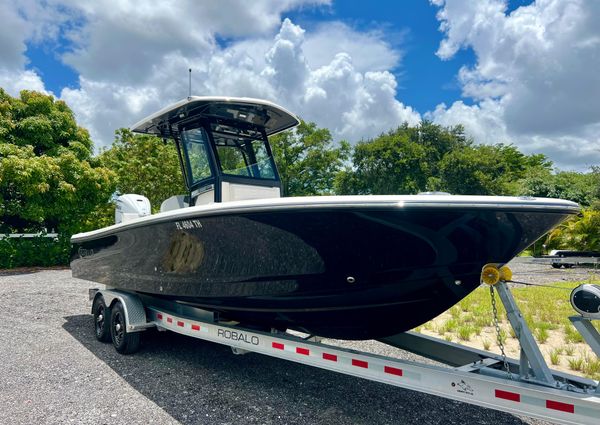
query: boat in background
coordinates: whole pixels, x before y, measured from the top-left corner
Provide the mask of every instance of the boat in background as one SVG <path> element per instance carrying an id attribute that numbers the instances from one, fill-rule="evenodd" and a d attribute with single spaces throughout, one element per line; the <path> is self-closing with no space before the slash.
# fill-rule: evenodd
<path id="1" fill-rule="evenodd" d="M 298 125 L 297 117 L 271 102 L 249 98 L 189 97 L 133 125 L 133 131 L 172 139 L 177 147 L 181 168 L 189 193 L 163 201 L 160 213 L 148 215 L 144 212 L 149 208 L 144 198 L 125 194 L 117 208 L 117 225 L 73 236 L 74 253 L 71 264 L 73 276 L 149 297 L 156 297 L 214 312 L 221 319 L 266 329 L 293 329 L 320 336 L 344 339 L 372 339 L 396 334 L 425 323 L 461 300 L 480 284 L 481 268 L 488 263 L 504 264 L 566 218 L 579 212 L 578 205 L 566 200 L 433 194 L 386 196 L 322 196 L 281 198 L 281 183 L 267 137 Z"/>

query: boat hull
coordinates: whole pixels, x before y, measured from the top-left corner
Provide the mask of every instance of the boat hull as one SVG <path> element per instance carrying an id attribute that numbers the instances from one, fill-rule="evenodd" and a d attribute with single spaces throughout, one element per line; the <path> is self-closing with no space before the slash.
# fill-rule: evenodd
<path id="1" fill-rule="evenodd" d="M 505 263 L 573 212 L 569 211 L 517 208 L 423 207 L 417 208 L 373 207 L 325 208 L 296 207 L 206 214 L 200 210 L 183 218 L 176 216 L 146 221 L 137 226 L 123 227 L 91 237 L 75 239 L 72 263 L 73 276 L 105 284 L 110 287 L 161 297 L 218 312 L 222 318 L 259 326 L 295 329 L 322 336 L 345 339 L 371 339 L 403 332 L 430 320 L 462 299 L 480 284 L 481 267 L 488 263 Z"/>

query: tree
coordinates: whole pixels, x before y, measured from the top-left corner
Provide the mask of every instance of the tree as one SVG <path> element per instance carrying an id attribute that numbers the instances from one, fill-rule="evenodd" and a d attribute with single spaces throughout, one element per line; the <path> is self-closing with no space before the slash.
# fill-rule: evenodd
<path id="1" fill-rule="evenodd" d="M 438 186 L 433 189 L 446 191 L 455 194 L 484 195 L 515 195 L 519 190 L 518 181 L 522 178 L 532 169 L 546 170 L 551 164 L 544 155 L 527 156 L 511 145 L 497 144 L 495 145 L 467 145 L 447 153 L 438 164 Z"/>
<path id="2" fill-rule="evenodd" d="M 163 142 L 160 138 L 149 135 L 134 135 L 130 130 L 122 128 L 117 130 L 115 140 L 110 148 L 101 152 L 99 157 L 100 162 L 116 174 L 117 192 L 122 194 L 129 193 L 141 194 L 149 199 L 155 213 L 160 207 L 162 201 L 174 195 L 186 193 L 183 179 L 180 168 L 177 152 L 174 144 L 169 142 Z"/>
<path id="3" fill-rule="evenodd" d="M 359 142 L 354 148 L 352 160 L 354 168 L 345 171 L 337 180 L 337 192 L 345 194 L 383 194 L 414 193 L 420 191 L 426 186 L 427 178 L 427 163 L 424 158 L 426 153 L 425 147 L 412 141 L 404 129 L 400 128 L 372 140 Z"/>
<path id="4" fill-rule="evenodd" d="M 551 164 L 544 155 L 525 155 L 512 145 L 477 145 L 465 137 L 463 126 L 445 127 L 423 120 L 418 126 L 412 127 L 404 124 L 396 129 L 371 140 L 359 142 L 354 148 L 352 158 L 354 167 L 341 173 L 336 182 L 338 193 L 359 194 L 412 194 L 424 191 L 443 191 L 455 194 L 490 195 L 512 195 L 518 192 L 518 180 L 522 178 L 532 169 L 549 169 Z"/>
<path id="5" fill-rule="evenodd" d="M 275 159 L 282 182 L 284 196 L 302 196 L 328 194 L 333 193 L 334 180 L 337 174 L 342 168 L 345 161 L 347 160 L 350 148 L 348 144 L 342 141 L 339 147 L 335 147 L 329 130 L 317 127 L 315 123 L 309 123 L 301 121 L 300 125 L 294 129 L 271 137 L 270 141 Z"/>
<path id="6" fill-rule="evenodd" d="M 360 142 L 353 148 L 353 168 L 342 173 L 337 180 L 336 185 L 338 193 L 353 194 L 408 194 L 428 190 L 435 190 L 441 185 L 438 173 L 438 166 L 441 159 L 449 153 L 469 145 L 470 141 L 466 140 L 461 126 L 446 128 L 424 120 L 418 127 L 411 127 L 405 124 L 374 139 Z"/>
<path id="7" fill-rule="evenodd" d="M 0 89 L 0 214 L 2 218 L 0 229 L 2 233 L 50 230 L 54 229 L 67 236 L 81 229 L 81 224 L 95 207 L 106 202 L 114 190 L 114 175 L 107 169 L 102 167 L 92 156 L 93 145 L 88 132 L 77 125 L 73 113 L 63 101 L 57 101 L 51 96 L 31 91 L 22 91 L 19 98 L 13 98 Z"/>
<path id="8" fill-rule="evenodd" d="M 525 177 L 518 183 L 520 187 L 520 194 L 530 196 L 567 199 L 576 202 L 585 207 L 592 205 L 599 198 L 600 184 L 600 172 L 593 170 L 588 173 L 584 173 L 569 171 L 560 171 L 553 173 L 549 170 L 539 170 L 534 171 Z"/>
<path id="9" fill-rule="evenodd" d="M 566 248 L 587 251 L 600 251 L 600 211 L 589 209 L 583 209 L 580 217 L 573 217 L 550 233 L 546 240 L 546 249 Z"/>

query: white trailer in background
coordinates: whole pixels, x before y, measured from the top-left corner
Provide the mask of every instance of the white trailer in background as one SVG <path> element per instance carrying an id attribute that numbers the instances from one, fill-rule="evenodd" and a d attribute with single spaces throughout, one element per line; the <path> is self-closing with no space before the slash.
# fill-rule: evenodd
<path id="1" fill-rule="evenodd" d="M 576 265 L 592 265 L 596 268 L 600 263 L 600 253 L 591 251 L 556 250 L 554 250 L 549 253 L 551 254 L 540 257 L 533 257 L 530 261 L 531 263 L 540 264 L 548 264 L 555 268 L 571 268 Z"/>
<path id="2" fill-rule="evenodd" d="M 309 336 L 305 338 L 274 330 L 263 332 L 219 321 L 218 314 L 180 304 L 138 294 L 110 289 L 90 291 L 97 338 L 102 341 L 112 340 L 117 351 L 126 354 L 138 350 L 141 332 L 152 327 L 230 346 L 235 354 L 254 352 L 316 367 L 485 407 L 566 424 L 600 424 L 600 385 L 595 381 L 559 372 L 549 369 L 505 282 L 499 279 L 503 275 L 492 267 L 483 269 L 482 280 L 494 286 L 506 309 L 508 318 L 521 345 L 521 357 L 517 360 L 410 332 L 381 339 L 385 343 L 443 363 L 446 367 L 397 359 L 323 344 L 317 338 Z M 583 285 L 575 299 L 574 307 L 582 314 L 570 318 L 596 354 L 600 358 L 600 335 L 590 321 L 600 319 L 600 288 L 596 285 Z"/>

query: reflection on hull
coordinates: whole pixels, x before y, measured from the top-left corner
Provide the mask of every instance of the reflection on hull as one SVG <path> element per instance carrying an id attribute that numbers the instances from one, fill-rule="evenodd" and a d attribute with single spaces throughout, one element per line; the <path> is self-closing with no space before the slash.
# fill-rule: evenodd
<path id="1" fill-rule="evenodd" d="M 73 276 L 121 289 L 159 296 L 219 312 L 225 318 L 268 327 L 292 328 L 323 336 L 350 339 L 366 339 L 390 335 L 410 329 L 431 319 L 457 302 L 478 286 L 481 267 L 488 262 L 504 263 L 565 218 L 568 212 L 528 211 L 522 208 L 511 210 L 441 208 L 327 209 L 302 211 L 297 209 L 203 216 L 192 219 L 155 222 L 149 221 L 142 226 L 115 230 L 112 234 L 76 243 L 72 264 Z"/>

